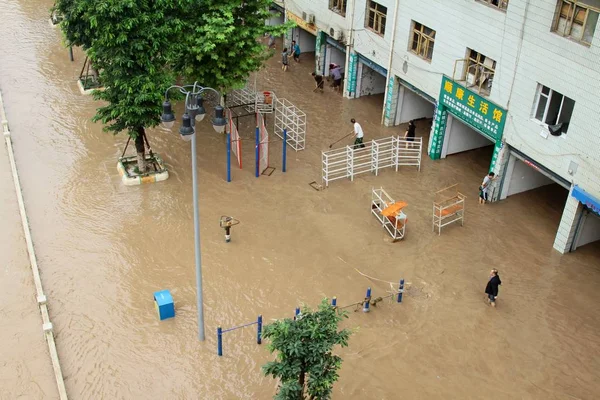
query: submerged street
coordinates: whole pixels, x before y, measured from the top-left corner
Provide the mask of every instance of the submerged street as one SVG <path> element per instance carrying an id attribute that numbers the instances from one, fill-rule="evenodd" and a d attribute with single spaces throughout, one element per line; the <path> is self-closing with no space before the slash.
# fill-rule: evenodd
<path id="1" fill-rule="evenodd" d="M 244 169 L 232 166 L 233 182 L 226 183 L 225 137 L 214 132 L 208 121 L 199 124 L 198 151 L 206 342 L 197 340 L 190 146 L 176 134 L 160 128 L 147 131 L 151 146 L 165 161 L 171 177 L 163 183 L 124 187 L 115 165 L 126 143 L 126 134 L 114 136 L 90 121 L 99 103 L 79 92 L 76 81 L 85 57 L 78 48 L 71 63 L 59 30 L 47 24 L 51 0 L 0 0 L 3 16 L 0 32 L 0 86 L 10 127 L 29 220 L 69 398 L 78 399 L 270 399 L 276 391 L 276 381 L 262 375 L 260 367 L 272 358 L 265 345 L 257 346 L 253 327 L 225 334 L 223 358 L 216 355 L 216 329 L 249 323 L 261 313 L 266 321 L 292 316 L 296 307 L 304 303 L 315 307 L 323 297 L 337 296 L 339 306 L 362 301 L 369 285 L 375 297 L 389 294 L 390 282 L 407 281 L 403 303 L 383 301 L 366 314 L 349 307 L 350 316 L 343 325 L 355 330 L 348 347 L 337 351 L 344 361 L 333 399 L 390 399 L 402 396 L 411 399 L 486 399 L 492 387 L 497 399 L 594 399 L 600 391 L 600 322 L 596 305 L 600 303 L 600 246 L 597 241 L 564 256 L 551 249 L 566 196 L 561 188 L 547 186 L 486 205 L 477 204 L 477 189 L 489 166 L 490 147 L 432 160 L 424 147 L 421 171 L 409 166 L 331 183 L 328 189 L 316 192 L 308 183 L 321 180 L 321 151 L 352 129 L 351 117 L 362 123 L 366 140 L 404 134 L 405 126 L 386 128 L 380 124 L 382 95 L 347 100 L 326 85 L 324 93 L 312 93 L 314 56 L 309 53 L 283 73 L 278 51 L 256 75 L 257 89 L 274 91 L 307 114 L 306 151 L 288 150 L 287 173 L 281 171 L 281 142 L 274 142 L 270 148 L 270 165 L 276 168 L 272 176 L 253 177 L 254 118 L 240 120 Z M 58 397 L 42 329 L 5 148 L 0 151 L 0 257 L 2 268 L 0 283 L 0 399 Z M 408 202 L 406 239 L 393 243 L 370 213 L 371 189 L 382 187 L 397 200 Z M 433 193 L 456 182 L 467 197 L 465 223 L 446 226 L 439 237 L 431 231 Z M 175 298 L 176 318 L 160 322 L 156 315 L 152 295 L 168 288 Z M 490 268 L 498 268 L 502 280 L 497 309 L 490 308 L 485 301 L 484 290 Z M 225 243 L 218 221 L 221 215 L 231 215 L 242 222 L 232 230 L 232 243 Z M 417 135 L 429 140 L 429 121 L 417 121 Z M 380 280 L 367 279 L 357 271 Z"/>

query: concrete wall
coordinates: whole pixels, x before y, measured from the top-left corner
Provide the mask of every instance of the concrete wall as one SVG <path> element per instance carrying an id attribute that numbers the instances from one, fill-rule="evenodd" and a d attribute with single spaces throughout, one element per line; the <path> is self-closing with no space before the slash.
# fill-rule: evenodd
<path id="1" fill-rule="evenodd" d="M 426 118 L 432 118 L 435 106 L 416 93 L 400 84 L 399 89 L 395 125 L 396 125 L 408 122 L 413 119 Z"/>
<path id="2" fill-rule="evenodd" d="M 271 17 L 265 21 L 266 26 L 267 25 L 279 25 L 284 23 L 284 14 L 277 11 L 271 10 L 270 13 L 271 13 Z"/>
<path id="3" fill-rule="evenodd" d="M 596 27 L 595 37 L 591 46 L 585 46 L 551 32 L 551 28 L 556 4 L 556 0 L 541 0 L 533 2 L 525 26 L 523 45 L 511 98 L 508 122 L 504 134 L 506 141 L 513 147 L 528 155 L 558 175 L 578 185 L 596 198 L 600 198 L 600 177 L 597 170 L 600 163 L 600 65 L 600 24 Z M 559 92 L 575 101 L 574 109 L 567 134 L 557 137 L 549 135 L 545 138 L 539 134 L 544 128 L 541 123 L 533 119 L 533 110 L 538 82 Z M 578 170 L 573 176 L 568 173 L 570 161 L 578 163 Z M 525 1 L 515 1 L 518 5 Z M 512 0 L 509 9 L 514 5 Z"/>
<path id="4" fill-rule="evenodd" d="M 358 97 L 367 95 L 380 94 L 385 92 L 386 78 L 366 65 L 359 63 L 358 68 L 357 93 Z"/>
<path id="5" fill-rule="evenodd" d="M 577 242 L 575 247 L 579 247 L 589 243 L 595 242 L 600 240 L 600 217 L 588 211 L 583 211 L 582 219 L 579 230 L 576 237 Z"/>
<path id="6" fill-rule="evenodd" d="M 456 118 L 449 114 L 441 157 L 444 158 L 449 155 L 478 148 L 494 145 L 491 141 Z"/>
<path id="7" fill-rule="evenodd" d="M 512 156 L 507 167 L 503 192 L 504 192 L 502 198 L 554 183 L 555 182 L 527 165 L 516 157 Z"/>
<path id="8" fill-rule="evenodd" d="M 435 98 L 439 97 L 441 74 L 452 76 L 456 60 L 465 58 L 467 46 L 497 61 L 496 75 L 489 99 L 505 108 L 508 102 L 523 18 L 525 0 L 511 0 L 508 10 L 504 12 L 476 1 L 400 0 L 394 50 L 394 58 L 391 72 Z M 355 31 L 355 47 L 358 52 L 387 68 L 391 42 L 393 13 L 395 5 L 395 0 L 381 0 L 377 2 L 388 7 L 386 33 L 384 38 L 364 28 L 367 0 L 356 0 L 354 24 Z M 426 61 L 409 51 L 412 35 L 412 20 L 421 23 L 437 31 L 432 60 Z M 462 64 L 458 69 L 462 72 Z"/>
<path id="9" fill-rule="evenodd" d="M 328 9 L 329 2 L 325 0 L 321 0 L 317 1 L 313 0 L 294 0 L 296 1 L 285 1 L 286 9 L 298 16 L 302 18 L 302 12 L 315 15 L 315 24 L 318 30 L 329 32 L 330 28 L 334 28 L 336 31 L 340 30 L 344 32 L 344 36 L 348 38 L 349 18 L 346 18 Z M 312 50 L 307 49 L 302 49 L 302 51 L 314 51 L 314 46 Z M 350 2 L 348 2 L 348 8 L 352 7 L 351 6 Z"/>

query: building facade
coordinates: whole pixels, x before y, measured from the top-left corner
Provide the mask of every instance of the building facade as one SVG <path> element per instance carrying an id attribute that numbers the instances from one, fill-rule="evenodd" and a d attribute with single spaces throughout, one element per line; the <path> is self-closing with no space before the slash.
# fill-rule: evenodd
<path id="1" fill-rule="evenodd" d="M 566 253 L 584 244 L 600 239 L 600 181 L 596 169 L 600 164 L 600 32 L 597 22 L 600 11 L 600 0 L 474 0 L 452 1 L 420 0 L 289 0 L 285 2 L 286 17 L 298 23 L 293 35 L 305 52 L 315 50 L 315 70 L 327 75 L 330 62 L 341 65 L 345 72 L 344 96 L 353 99 L 374 95 L 380 97 L 382 105 L 381 123 L 391 127 L 415 119 L 427 118 L 432 120 L 428 151 L 431 158 L 442 159 L 449 155 L 477 148 L 490 147 L 490 167 L 499 177 L 494 185 L 493 201 L 549 184 L 558 184 L 565 189 L 566 200 L 554 244 L 556 250 Z"/>

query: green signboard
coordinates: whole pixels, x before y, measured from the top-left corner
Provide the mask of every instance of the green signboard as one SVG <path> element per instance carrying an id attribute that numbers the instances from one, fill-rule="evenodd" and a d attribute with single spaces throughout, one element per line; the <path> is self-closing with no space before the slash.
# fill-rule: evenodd
<path id="1" fill-rule="evenodd" d="M 349 57 L 349 64 L 347 70 L 347 75 L 346 79 L 348 79 L 347 88 L 348 93 L 350 97 L 353 97 L 356 91 L 357 77 L 358 57 L 356 53 L 352 52 Z"/>
<path id="2" fill-rule="evenodd" d="M 394 76 L 389 77 L 389 82 L 388 84 L 386 101 L 385 106 L 385 118 L 390 118 L 392 113 L 392 108 L 394 96 Z"/>
<path id="3" fill-rule="evenodd" d="M 434 112 L 434 119 L 432 127 L 432 139 L 430 143 L 431 147 L 429 151 L 430 157 L 435 160 L 440 159 L 442 151 L 443 144 L 445 133 L 447 121 L 447 114 L 446 107 L 436 104 L 436 108 Z"/>
<path id="4" fill-rule="evenodd" d="M 447 77 L 445 75 L 442 80 L 439 103 L 447 108 L 448 112 L 479 131 L 491 140 L 495 142 L 501 140 L 505 124 L 507 114 L 506 110 L 498 106 Z"/>

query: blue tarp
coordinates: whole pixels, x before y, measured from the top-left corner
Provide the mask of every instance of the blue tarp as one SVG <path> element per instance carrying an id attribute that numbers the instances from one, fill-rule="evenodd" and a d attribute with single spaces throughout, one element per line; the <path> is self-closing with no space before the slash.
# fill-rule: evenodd
<path id="1" fill-rule="evenodd" d="M 572 196 L 575 198 L 592 211 L 600 216 L 600 200 L 591 195 L 584 190 L 575 185 L 572 191 Z"/>

